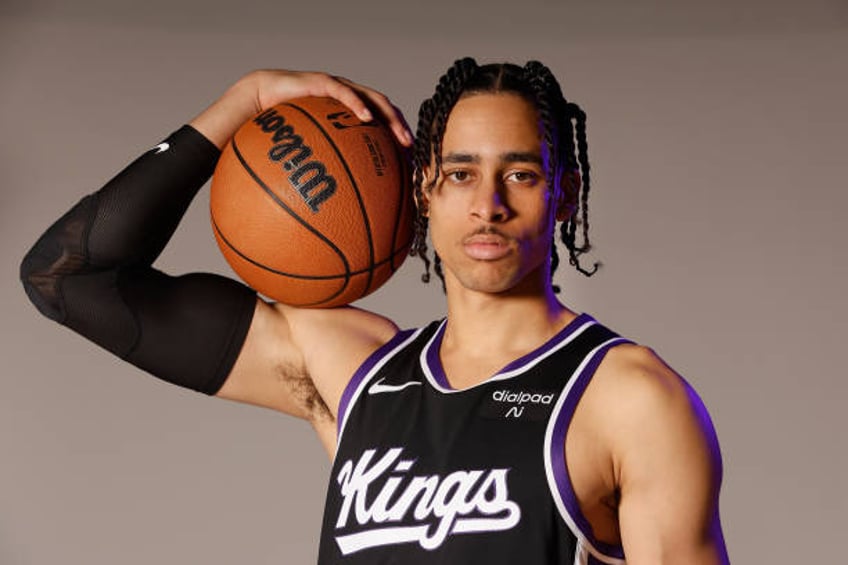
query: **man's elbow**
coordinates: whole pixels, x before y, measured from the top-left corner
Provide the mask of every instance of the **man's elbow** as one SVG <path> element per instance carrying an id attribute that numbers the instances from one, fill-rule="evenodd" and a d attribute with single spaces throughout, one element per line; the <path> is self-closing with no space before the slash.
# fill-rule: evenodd
<path id="1" fill-rule="evenodd" d="M 89 266 L 84 251 L 84 239 L 87 223 L 93 203 L 90 197 L 86 197 L 46 230 L 26 254 L 21 263 L 19 271 L 20 280 L 29 299 L 42 314 L 51 319 L 63 324 L 67 314 L 65 310 L 62 288 L 63 282 L 69 277 L 87 272 Z"/>

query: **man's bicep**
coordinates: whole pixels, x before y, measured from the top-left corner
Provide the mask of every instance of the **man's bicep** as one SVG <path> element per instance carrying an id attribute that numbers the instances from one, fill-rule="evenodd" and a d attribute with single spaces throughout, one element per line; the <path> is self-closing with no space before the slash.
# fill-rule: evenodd
<path id="1" fill-rule="evenodd" d="M 324 309 L 306 309 L 266 303 L 260 299 L 257 303 L 253 319 L 240 353 L 218 396 L 269 408 L 311 421 L 314 426 L 334 422 L 342 393 L 354 371 L 369 355 L 397 332 L 397 327 L 389 320 L 381 316 L 351 307 Z"/>
<path id="2" fill-rule="evenodd" d="M 304 419 L 332 417 L 310 378 L 301 352 L 294 342 L 288 319 L 283 311 L 257 298 L 254 314 L 244 342 L 232 368 L 217 396 L 223 398 L 273 409 Z"/>
<path id="3" fill-rule="evenodd" d="M 712 565 L 727 562 L 718 513 L 718 498 L 721 479 L 721 458 L 713 426 L 701 401 L 692 388 L 657 359 L 646 359 L 632 370 L 638 373 L 629 380 L 628 401 L 623 415 L 632 425 L 622 426 L 617 436 L 615 448 L 621 493 L 619 516 L 622 540 L 629 564 L 673 564 Z"/>

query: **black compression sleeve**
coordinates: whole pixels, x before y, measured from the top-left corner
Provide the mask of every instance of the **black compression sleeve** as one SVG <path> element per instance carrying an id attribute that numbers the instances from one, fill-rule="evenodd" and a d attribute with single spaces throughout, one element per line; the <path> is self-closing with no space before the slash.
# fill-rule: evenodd
<path id="1" fill-rule="evenodd" d="M 249 329 L 255 305 L 255 293 L 243 284 L 218 275 L 195 273 L 174 278 L 150 267 L 172 235 L 195 194 L 211 175 L 220 151 L 192 127 L 186 125 L 157 146 L 140 157 L 94 194 L 85 197 L 46 231 L 26 255 L 21 266 L 21 278 L 29 298 L 44 315 L 68 327 L 128 361 L 169 382 L 209 394 L 217 393 L 230 371 Z"/>

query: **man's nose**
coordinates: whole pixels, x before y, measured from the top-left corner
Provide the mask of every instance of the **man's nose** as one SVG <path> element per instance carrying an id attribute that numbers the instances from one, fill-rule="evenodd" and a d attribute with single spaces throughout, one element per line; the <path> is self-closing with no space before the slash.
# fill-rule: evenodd
<path id="1" fill-rule="evenodd" d="M 501 222 L 505 220 L 509 217 L 510 213 L 504 194 L 505 188 L 500 180 L 492 179 L 487 179 L 480 183 L 474 192 L 474 196 L 471 206 L 471 215 L 485 222 Z"/>

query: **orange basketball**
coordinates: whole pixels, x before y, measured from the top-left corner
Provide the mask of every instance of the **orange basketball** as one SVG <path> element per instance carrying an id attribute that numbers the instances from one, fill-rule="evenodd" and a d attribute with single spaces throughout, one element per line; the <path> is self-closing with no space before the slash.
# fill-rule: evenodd
<path id="1" fill-rule="evenodd" d="M 330 307 L 350 303 L 376 290 L 396 271 L 407 255 L 412 240 L 414 209 L 408 160 L 388 127 L 378 122 L 363 123 L 346 107 L 334 99 L 309 97 L 288 101 L 258 114 L 241 127 L 223 151 L 213 177 L 211 189 L 211 220 L 216 240 L 230 266 L 251 287 L 270 298 L 291 305 L 309 307 Z"/>

